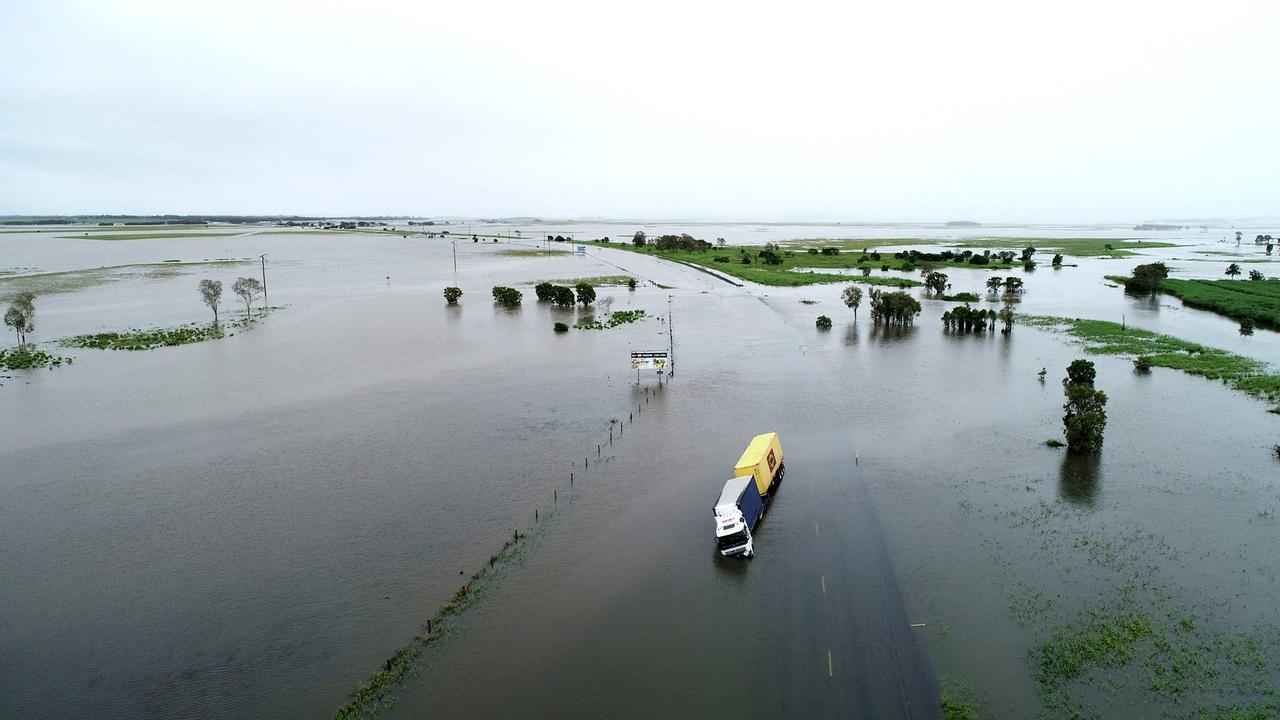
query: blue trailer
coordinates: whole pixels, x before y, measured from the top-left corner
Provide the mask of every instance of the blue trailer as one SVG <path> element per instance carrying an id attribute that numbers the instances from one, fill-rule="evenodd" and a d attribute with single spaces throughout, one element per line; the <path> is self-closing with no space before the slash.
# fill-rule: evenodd
<path id="1" fill-rule="evenodd" d="M 719 552 L 725 556 L 741 556 L 751 557 L 754 553 L 752 532 L 764 510 L 764 502 L 752 475 L 733 478 L 727 481 L 713 509 L 716 522 L 716 541 Z"/>

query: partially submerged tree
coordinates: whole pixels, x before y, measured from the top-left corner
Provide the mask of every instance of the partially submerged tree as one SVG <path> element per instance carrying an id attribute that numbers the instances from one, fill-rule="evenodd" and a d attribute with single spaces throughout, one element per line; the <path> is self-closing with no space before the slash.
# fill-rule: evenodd
<path id="1" fill-rule="evenodd" d="M 884 292 L 874 288 L 869 291 L 870 303 L 870 313 L 873 320 L 877 324 L 883 321 L 888 324 L 911 325 L 915 317 L 921 313 L 921 306 L 915 298 L 902 291 Z"/>
<path id="2" fill-rule="evenodd" d="M 449 305 L 456 304 L 459 298 L 463 295 L 463 291 L 457 287 L 450 286 L 445 288 L 443 292 L 444 297 Z"/>
<path id="3" fill-rule="evenodd" d="M 992 276 L 987 279 L 985 284 L 989 293 L 996 294 L 1000 292 L 1004 284 L 1004 277 Z"/>
<path id="4" fill-rule="evenodd" d="M 246 305 L 246 318 L 250 318 L 252 304 L 256 297 L 264 292 L 263 287 L 260 281 L 254 278 L 248 277 L 241 277 L 236 280 L 232 287 L 233 291 Z"/>
<path id="5" fill-rule="evenodd" d="M 552 291 L 551 298 L 557 306 L 567 308 L 573 306 L 576 301 L 573 289 L 565 286 L 553 286 Z"/>
<path id="6" fill-rule="evenodd" d="M 853 310 L 856 323 L 857 312 L 863 297 L 863 290 L 855 285 L 847 285 L 842 292 L 842 299 L 845 305 Z"/>
<path id="7" fill-rule="evenodd" d="M 535 285 L 534 288 L 537 300 L 542 301 L 554 300 L 554 285 L 549 282 L 542 282 Z"/>
<path id="8" fill-rule="evenodd" d="M 827 315 L 820 315 L 816 320 L 816 327 L 819 329 L 826 330 L 832 328 L 832 320 Z"/>
<path id="9" fill-rule="evenodd" d="M 1225 269 L 1225 274 L 1233 279 L 1237 277 L 1242 274 L 1242 270 L 1240 266 L 1236 263 L 1232 263 Z"/>
<path id="10" fill-rule="evenodd" d="M 1015 295 L 1020 294 L 1023 290 L 1023 279 L 1011 276 L 1004 279 L 1003 284 L 1005 295 Z"/>
<path id="11" fill-rule="evenodd" d="M 202 279 L 197 286 L 203 302 L 213 310 L 215 325 L 219 322 L 218 308 L 220 303 L 223 291 L 223 286 L 221 281 L 206 279 Z"/>
<path id="12" fill-rule="evenodd" d="M 943 295 L 949 286 L 947 275 L 940 272 L 935 271 L 927 273 L 924 282 L 927 291 L 931 291 L 937 295 Z"/>
<path id="13" fill-rule="evenodd" d="M 1130 278 L 1125 281 L 1126 290 L 1136 293 L 1147 293 L 1157 290 L 1161 281 L 1169 276 L 1169 268 L 1163 262 L 1157 262 L 1136 266 L 1133 270 Z"/>
<path id="14" fill-rule="evenodd" d="M 1107 398 L 1106 393 L 1089 385 L 1070 385 L 1065 389 L 1066 401 L 1064 408 L 1063 424 L 1069 452 L 1077 454 L 1092 454 L 1101 451 L 1106 423 L 1106 414 L 1105 409 Z"/>
<path id="15" fill-rule="evenodd" d="M 1056 268 L 1060 268 L 1063 263 L 1063 256 L 1060 254 L 1055 254 L 1052 260 L 1052 267 Z"/>
<path id="16" fill-rule="evenodd" d="M 577 301 L 585 307 L 595 301 L 596 297 L 596 293 L 594 287 L 585 282 L 576 284 L 574 288 L 577 297 Z"/>
<path id="17" fill-rule="evenodd" d="M 513 288 L 502 286 L 494 286 L 492 289 L 492 294 L 496 302 L 506 307 L 515 307 L 521 305 L 522 296 L 521 292 Z"/>
<path id="18" fill-rule="evenodd" d="M 1250 270 L 1248 274 L 1250 281 L 1260 281 L 1265 280 L 1265 275 L 1261 272 L 1257 270 Z"/>
<path id="19" fill-rule="evenodd" d="M 14 298 L 4 317 L 5 324 L 16 332 L 19 350 L 25 346 L 27 335 L 34 331 L 35 310 L 34 303 L 35 295 L 30 292 L 20 292 Z"/>
<path id="20" fill-rule="evenodd" d="M 1015 315 L 1011 307 L 1005 306 L 999 311 L 998 316 L 1003 325 L 1001 332 L 1006 335 L 1010 334 L 1014 323 Z"/>
<path id="21" fill-rule="evenodd" d="M 1069 386 L 1080 386 L 1085 385 L 1092 386 L 1096 377 L 1096 370 L 1093 362 L 1082 359 L 1076 359 L 1071 362 L 1067 369 L 1067 377 L 1063 382 Z"/>

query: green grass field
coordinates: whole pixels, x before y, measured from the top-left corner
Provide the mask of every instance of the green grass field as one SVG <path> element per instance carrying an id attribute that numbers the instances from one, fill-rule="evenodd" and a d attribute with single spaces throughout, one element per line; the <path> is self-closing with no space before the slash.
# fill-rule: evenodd
<path id="1" fill-rule="evenodd" d="M 1210 310 L 1238 320 L 1251 319 L 1259 326 L 1280 329 L 1280 279 L 1256 281 L 1244 280 L 1199 280 L 1165 279 L 1160 283 L 1160 290 L 1178 297 L 1188 306 Z"/>
<path id="2" fill-rule="evenodd" d="M 1135 255 L 1134 250 L 1173 247 L 1178 247 L 1175 243 L 1152 241 L 1103 238 L 982 238 L 963 241 L 958 247 L 974 249 L 978 248 L 985 249 L 1004 248 L 1020 250 L 1029 246 L 1034 247 L 1040 252 L 1057 253 L 1077 257 L 1102 257 L 1121 258 Z"/>
<path id="3" fill-rule="evenodd" d="M 1275 403 L 1280 403 L 1280 376 L 1262 362 L 1223 350 L 1136 328 L 1127 328 L 1114 322 L 1019 314 L 1018 319 L 1022 324 L 1065 332 L 1080 341 L 1087 353 L 1146 357 L 1152 366 L 1164 367 L 1224 382 L 1240 392 Z"/>

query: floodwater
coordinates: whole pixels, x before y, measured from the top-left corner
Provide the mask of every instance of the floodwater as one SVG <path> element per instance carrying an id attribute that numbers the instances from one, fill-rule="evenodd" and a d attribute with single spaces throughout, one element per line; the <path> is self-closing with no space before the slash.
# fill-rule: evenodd
<path id="1" fill-rule="evenodd" d="M 1277 503 L 1272 457 L 1277 417 L 1219 384 L 1163 370 L 1137 377 L 1123 358 L 1094 358 L 1111 403 L 1103 458 L 1081 465 L 1042 445 L 1060 432 L 1061 370 L 1079 351 L 1051 333 L 1018 326 L 1011 337 L 944 334 L 937 321 L 944 304 L 929 300 L 914 329 L 878 329 L 838 304 L 839 287 L 735 288 L 695 270 L 594 246 L 588 256 L 502 256 L 516 245 L 458 242 L 456 282 L 451 242 L 398 237 L 277 235 L 134 241 L 54 241 L 47 235 L 2 235 L 8 266 L 54 270 L 178 259 L 267 256 L 271 305 L 286 306 L 250 330 L 220 341 L 134 354 L 76 351 L 75 366 L 15 376 L 0 389 L 0 490 L 0 715 L 30 717 L 326 717 L 512 533 L 554 508 L 528 555 L 443 643 L 431 647 L 391 714 L 400 717 L 780 716 L 936 717 L 937 680 L 972 687 L 987 717 L 1028 717 L 1039 707 L 1027 654 L 1055 626 L 1111 590 L 1113 578 L 1063 537 L 1122 540 L 1137 530 L 1167 560 L 1144 576 L 1222 632 L 1265 625 L 1274 618 Z M 1118 320 L 1271 360 L 1278 357 L 1272 333 L 1239 338 L 1231 321 L 1174 304 L 1128 298 L 1101 280 L 1146 258 L 1035 270 L 1021 310 Z M 677 374 L 661 391 L 637 389 L 627 351 L 666 348 L 668 324 L 656 317 L 610 330 L 552 334 L 550 324 L 580 315 L 527 302 L 518 312 L 492 307 L 489 286 L 626 272 L 663 285 L 601 290 L 600 296 L 674 320 Z M 39 338 L 201 320 L 195 280 L 254 273 L 248 264 L 161 279 L 133 278 L 39 298 Z M 729 562 L 714 555 L 709 507 L 747 439 L 767 429 L 781 432 L 789 473 L 759 530 L 755 560 Z M 1151 712 L 1139 692 L 1096 708 L 1107 718 Z M 1035 533 L 1013 519 L 1046 502 L 1054 519 Z M 1010 608 L 1031 591 L 1052 599 L 1032 620 Z M 696 235 L 755 241 L 747 227 L 697 228 Z M 985 272 L 954 270 L 953 290 L 979 289 Z M 466 291 L 459 308 L 445 308 L 439 290 L 455 282 Z M 607 446 L 611 418 L 625 423 L 625 436 Z M 812 327 L 820 312 L 837 320 L 829 333 Z M 1160 257 L 1196 257 L 1179 247 Z"/>

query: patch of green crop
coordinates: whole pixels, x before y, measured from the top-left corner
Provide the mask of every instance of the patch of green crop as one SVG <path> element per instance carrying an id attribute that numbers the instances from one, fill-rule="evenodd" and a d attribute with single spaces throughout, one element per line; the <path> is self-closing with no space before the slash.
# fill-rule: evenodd
<path id="1" fill-rule="evenodd" d="M 1028 315 L 1018 315 L 1021 324 L 1066 332 L 1081 342 L 1086 352 L 1096 354 L 1140 356 L 1146 357 L 1150 365 L 1168 368 L 1225 382 L 1240 392 L 1273 402 L 1280 402 L 1280 374 L 1275 374 L 1269 366 L 1259 361 L 1223 350 L 1107 321 Z"/>

